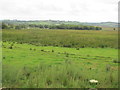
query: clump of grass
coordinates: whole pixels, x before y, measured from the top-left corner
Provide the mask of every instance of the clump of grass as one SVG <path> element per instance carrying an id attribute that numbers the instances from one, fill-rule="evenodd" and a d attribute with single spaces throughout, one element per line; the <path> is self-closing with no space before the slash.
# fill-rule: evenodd
<path id="1" fill-rule="evenodd" d="M 4 59 L 7 57 L 3 56 L 3 60 Z"/>
<path id="2" fill-rule="evenodd" d="M 10 45 L 9 49 L 13 49 L 12 45 L 11 47 Z"/>
<path id="3" fill-rule="evenodd" d="M 66 57 L 69 57 L 69 53 L 66 53 Z"/>
<path id="4" fill-rule="evenodd" d="M 76 48 L 76 50 L 79 50 L 79 48 Z"/>
<path id="5" fill-rule="evenodd" d="M 13 49 L 14 43 L 11 44 L 10 42 L 11 46 L 10 44 L 9 49 Z"/>
<path id="6" fill-rule="evenodd" d="M 31 73 L 30 70 L 31 72 L 30 68 L 24 66 L 22 70 L 24 71 L 22 71 L 24 76 L 28 79 Z"/>
<path id="7" fill-rule="evenodd" d="M 20 42 L 20 44 L 23 44 L 23 42 Z"/>
<path id="8" fill-rule="evenodd" d="M 120 61 L 116 59 L 115 60 L 114 58 L 113 63 L 120 63 Z"/>
<path id="9" fill-rule="evenodd" d="M 69 45 L 64 44 L 66 45 L 63 45 L 63 47 L 69 47 L 70 49 L 71 45 L 67 44 Z"/>
<path id="10" fill-rule="evenodd" d="M 1 46 L 4 48 L 6 48 L 6 46 Z"/>
<path id="11" fill-rule="evenodd" d="M 41 51 L 44 51 L 44 49 L 41 49 Z"/>
<path id="12" fill-rule="evenodd" d="M 84 45 L 82 46 L 81 47 L 81 48 L 85 48 L 85 45 Z"/>
<path id="13" fill-rule="evenodd" d="M 106 65 L 106 71 L 110 71 L 111 70 L 111 66 L 110 65 Z"/>
<path id="14" fill-rule="evenodd" d="M 51 51 L 54 52 L 54 50 Z"/>
<path id="15" fill-rule="evenodd" d="M 57 53 L 60 54 L 60 52 Z"/>

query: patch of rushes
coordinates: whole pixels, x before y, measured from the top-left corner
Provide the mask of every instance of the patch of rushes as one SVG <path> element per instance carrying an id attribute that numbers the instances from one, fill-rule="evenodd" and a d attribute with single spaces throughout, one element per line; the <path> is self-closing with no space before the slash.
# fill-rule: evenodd
<path id="1" fill-rule="evenodd" d="M 88 47 L 95 48 L 108 48 L 106 47 L 113 48 L 118 48 L 118 32 L 116 31 L 98 31 L 90 30 L 92 31 L 87 30 L 81 31 L 83 30 L 55 30 L 39 29 L 32 29 L 28 30 L 4 30 L 2 31 L 3 41 L 12 41 L 17 42 L 23 44 L 21 43 L 25 43 L 32 44 L 38 46 L 52 46 L 63 47 L 76 48 L 76 50 L 80 50 L 80 48 L 84 48 Z"/>

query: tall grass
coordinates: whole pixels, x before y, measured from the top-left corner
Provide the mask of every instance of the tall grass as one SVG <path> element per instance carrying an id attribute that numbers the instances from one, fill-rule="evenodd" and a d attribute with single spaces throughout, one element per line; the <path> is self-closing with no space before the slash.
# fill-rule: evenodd
<path id="1" fill-rule="evenodd" d="M 106 73 L 106 68 L 100 69 L 97 68 L 93 69 L 83 67 L 79 66 L 75 66 L 77 65 L 71 60 L 66 60 L 60 65 L 50 65 L 44 64 L 42 63 L 38 65 L 39 66 L 33 68 L 25 66 L 20 69 L 16 70 L 18 69 L 10 70 L 12 69 L 8 66 L 3 66 L 4 69 L 3 74 L 3 87 L 10 87 L 15 88 L 19 87 L 24 88 L 30 88 L 28 87 L 35 88 L 93 88 L 93 87 L 89 82 L 89 80 L 94 79 L 98 80 L 98 83 L 94 86 L 97 88 L 114 88 L 118 87 L 117 72 L 112 70 L 111 70 Z M 104 71 L 101 71 L 102 70 Z"/>
<path id="2" fill-rule="evenodd" d="M 12 41 L 22 43 L 27 43 L 39 46 L 39 45 L 48 46 L 54 46 L 67 47 L 72 48 L 70 47 L 83 48 L 87 47 L 98 48 L 96 47 L 104 48 L 108 47 L 113 48 L 117 48 L 118 46 L 118 38 L 117 31 L 93 31 L 83 30 L 85 31 L 79 30 L 47 30 L 37 29 L 33 30 L 35 29 L 32 29 L 28 30 L 3 30 L 3 41 Z"/>
<path id="3" fill-rule="evenodd" d="M 117 88 L 118 86 L 118 78 L 117 59 L 115 59 L 117 55 L 116 50 L 117 49 L 109 49 L 112 48 L 117 48 L 118 44 L 117 39 L 117 31 L 93 31 L 65 30 L 46 30 L 38 29 L 38 30 L 31 29 L 29 30 L 3 30 L 3 41 L 7 43 L 3 43 L 3 68 L 3 74 L 2 72 L 3 80 L 3 87 L 20 88 L 95 88 L 93 87 L 100 88 Z M 94 86 L 89 83 L 90 79 L 94 79 L 98 80 L 98 83 Z M 47 46 L 58 46 L 56 47 L 45 47 Z M 61 47 L 70 47 L 68 48 L 59 48 Z M 38 46 L 46 46 L 44 47 L 36 47 Z M 93 47 L 91 48 L 85 48 L 87 47 Z M 22 44 L 24 43 L 29 43 L 27 44 Z M 34 44 L 32 45 L 27 45 L 29 44 Z M 108 46 L 110 48 L 106 49 Z M 102 48 L 106 48 L 104 49 L 100 49 Z"/>

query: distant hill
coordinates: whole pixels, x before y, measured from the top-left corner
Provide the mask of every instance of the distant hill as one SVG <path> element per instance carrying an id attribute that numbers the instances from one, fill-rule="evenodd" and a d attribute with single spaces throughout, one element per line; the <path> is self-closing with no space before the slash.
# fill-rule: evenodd
<path id="1" fill-rule="evenodd" d="M 72 25 L 70 24 L 75 25 L 83 25 L 94 26 L 107 27 L 118 27 L 118 23 L 116 22 L 101 22 L 99 23 L 95 22 L 97 23 L 93 23 L 89 22 L 91 23 L 87 22 L 83 22 L 73 21 L 66 21 L 52 20 L 35 20 L 31 21 L 33 20 L 29 21 L 25 21 L 21 20 L 23 21 L 19 20 L 0 20 L 1 21 L 6 23 L 15 24 L 33 24 L 40 25 L 38 24 L 45 25 L 55 25 L 64 24 L 68 24 Z"/>
<path id="2" fill-rule="evenodd" d="M 106 27 L 118 27 L 118 23 L 114 22 L 102 22 L 100 23 L 83 23 L 81 24 L 86 25 L 97 26 Z"/>

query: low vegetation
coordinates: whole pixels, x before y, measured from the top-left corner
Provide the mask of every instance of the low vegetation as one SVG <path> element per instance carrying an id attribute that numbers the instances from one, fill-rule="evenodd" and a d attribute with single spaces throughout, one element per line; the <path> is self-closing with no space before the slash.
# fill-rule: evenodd
<path id="1" fill-rule="evenodd" d="M 28 29 L 20 30 L 11 30 L 7 29 L 2 31 L 3 41 L 9 41 L 21 43 L 25 43 L 32 44 L 38 46 L 52 46 L 65 47 L 74 48 L 72 47 L 77 48 L 84 48 L 88 47 L 95 48 L 108 48 L 106 47 L 113 48 L 118 48 L 118 36 L 117 31 L 98 31 L 90 30 L 92 31 L 86 30 L 84 31 L 80 30 L 82 31 L 76 30 L 62 30 L 58 29 L 54 30 L 40 29 L 32 29 L 26 30 Z"/>
<path id="2" fill-rule="evenodd" d="M 12 88 L 118 88 L 118 64 L 120 63 L 118 60 L 118 33 L 116 29 L 110 28 L 111 29 L 112 30 L 108 30 L 109 28 L 105 28 L 104 30 L 94 30 L 92 26 L 90 30 L 79 30 L 75 29 L 77 25 L 72 25 L 68 28 L 66 28 L 66 24 L 64 29 L 64 24 L 59 24 L 62 25 L 62 30 L 58 25 L 54 26 L 58 28 L 59 27 L 59 29 L 53 28 L 55 29 L 48 27 L 42 28 L 34 26 L 30 28 L 17 29 L 14 25 L 10 30 L 10 27 L 6 29 L 0 30 L 0 35 L 2 35 L 2 56 L 2 66 L 3 70 L 2 73 L 3 87 Z M 36 25 L 32 23 L 28 25 Z M 71 26 L 75 28 L 70 29 Z M 48 25 L 51 26 L 53 25 Z M 96 82 L 94 83 L 91 82 Z"/>
<path id="3" fill-rule="evenodd" d="M 20 88 L 117 88 L 118 86 L 118 63 L 114 62 L 116 60 L 117 62 L 118 58 L 117 59 L 118 53 L 117 55 L 118 50 L 117 49 L 107 48 L 80 48 L 79 50 L 75 48 L 54 47 L 50 46 L 36 46 L 32 45 L 24 44 L 23 43 L 19 44 L 16 42 L 3 42 L 3 75 L 2 73 L 3 79 L 3 87 Z M 94 79 L 98 81 L 99 82 L 94 85 L 89 82 L 89 81 Z M 9 47 L 13 46 L 12 47 L 12 48 Z"/>

